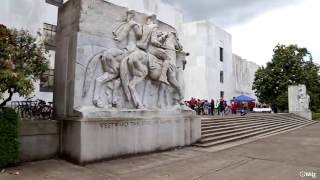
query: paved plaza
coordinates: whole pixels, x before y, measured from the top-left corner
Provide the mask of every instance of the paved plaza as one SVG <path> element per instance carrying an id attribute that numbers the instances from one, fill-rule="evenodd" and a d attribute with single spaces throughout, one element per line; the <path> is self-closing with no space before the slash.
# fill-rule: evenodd
<path id="1" fill-rule="evenodd" d="M 320 179 L 320 123 L 282 134 L 280 134 L 223 150 L 218 150 L 218 147 L 205 149 L 190 147 L 176 150 L 157 153 L 107 161 L 80 166 L 74 165 L 63 160 L 58 159 L 27 163 L 20 166 L 8 169 L 0 174 L 0 180 L 40 180 L 44 179 L 65 180 L 81 180 L 126 179 L 130 180 L 157 179 L 161 180 L 172 179 L 204 179 L 233 180 L 237 179 L 246 180 L 283 180 L 306 179 Z"/>

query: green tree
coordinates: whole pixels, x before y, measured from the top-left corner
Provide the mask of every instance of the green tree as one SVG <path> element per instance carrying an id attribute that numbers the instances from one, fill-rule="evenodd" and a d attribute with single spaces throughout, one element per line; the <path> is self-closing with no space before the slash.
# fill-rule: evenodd
<path id="1" fill-rule="evenodd" d="M 6 106 L 4 105 L 11 100 L 13 94 L 17 93 L 21 96 L 26 97 L 31 94 L 34 90 L 34 81 L 38 80 L 43 73 L 48 69 L 47 51 L 45 51 L 43 44 L 40 39 L 31 35 L 28 31 L 22 30 L 13 30 L 9 29 L 5 26 L 0 24 L 0 92 L 0 107 Z"/>
<path id="2" fill-rule="evenodd" d="M 310 104 L 313 111 L 319 110 L 320 106 L 320 85 L 319 66 L 313 63 L 311 54 L 309 52 L 306 48 L 302 48 L 295 45 L 278 45 L 273 50 L 274 54 L 271 61 L 266 64 L 266 67 L 260 67 L 255 74 L 255 79 L 253 85 L 253 89 L 260 102 L 271 104 L 275 104 L 279 109 L 283 111 L 288 109 L 288 86 L 291 85 L 305 84 L 309 95 L 311 100 Z"/>

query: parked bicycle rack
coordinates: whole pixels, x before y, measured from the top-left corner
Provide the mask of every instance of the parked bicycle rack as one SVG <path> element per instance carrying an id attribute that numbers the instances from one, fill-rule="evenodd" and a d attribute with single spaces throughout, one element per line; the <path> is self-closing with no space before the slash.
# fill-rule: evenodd
<path id="1" fill-rule="evenodd" d="M 30 120 L 46 120 L 51 119 L 53 112 L 53 108 L 52 103 L 48 102 L 47 104 L 44 100 L 39 99 L 35 101 L 12 101 L 11 103 L 11 107 L 20 115 L 21 119 Z"/>

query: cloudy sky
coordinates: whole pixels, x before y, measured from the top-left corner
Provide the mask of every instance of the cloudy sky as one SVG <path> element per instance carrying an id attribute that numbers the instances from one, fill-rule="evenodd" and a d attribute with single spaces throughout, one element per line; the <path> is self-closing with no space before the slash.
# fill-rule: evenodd
<path id="1" fill-rule="evenodd" d="M 223 28 L 227 31 L 232 34 L 233 42 L 233 52 L 248 60 L 256 62 L 261 66 L 271 59 L 273 53 L 272 50 L 278 43 L 285 44 L 296 44 L 308 48 L 311 52 L 315 62 L 320 63 L 320 0 L 166 0 L 174 3 L 183 10 L 187 21 L 206 19 L 210 19 L 215 24 Z"/>

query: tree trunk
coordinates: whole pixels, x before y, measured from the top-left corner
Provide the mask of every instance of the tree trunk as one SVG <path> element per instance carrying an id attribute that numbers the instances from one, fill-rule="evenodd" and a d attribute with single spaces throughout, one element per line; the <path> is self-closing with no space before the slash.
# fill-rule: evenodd
<path id="1" fill-rule="evenodd" d="M 0 105 L 0 109 L 1 108 L 5 106 L 7 102 L 11 101 L 13 95 L 13 91 L 10 89 L 12 88 L 8 89 L 9 97 L 3 101 Z"/>

